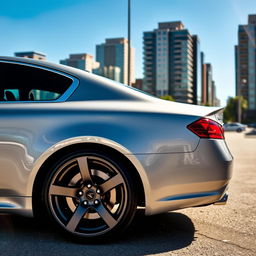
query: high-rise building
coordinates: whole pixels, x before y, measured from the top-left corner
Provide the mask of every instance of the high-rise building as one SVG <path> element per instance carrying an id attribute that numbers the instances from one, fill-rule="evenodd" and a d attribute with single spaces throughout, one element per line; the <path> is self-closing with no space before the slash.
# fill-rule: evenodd
<path id="1" fill-rule="evenodd" d="M 100 68 L 102 71 L 105 67 L 108 68 L 111 66 L 113 70 L 117 66 L 120 70 L 120 82 L 126 84 L 128 83 L 128 40 L 124 38 L 114 38 L 110 39 L 106 39 L 105 43 L 100 44 L 96 46 L 96 61 L 100 63 Z M 130 70 L 130 82 L 133 83 L 135 82 L 135 73 L 134 66 L 135 68 L 134 59 L 134 48 L 131 47 L 131 56 L 130 63 L 131 63 Z M 95 73 L 99 73 L 96 69 Z"/>
<path id="2" fill-rule="evenodd" d="M 212 106 L 220 106 L 220 101 L 217 97 L 216 92 L 216 87 L 215 82 L 216 81 L 212 80 Z"/>
<path id="3" fill-rule="evenodd" d="M 38 52 L 32 51 L 28 51 L 26 52 L 16 52 L 14 53 L 16 57 L 20 57 L 29 58 L 37 60 L 46 60 L 46 55 Z"/>
<path id="4" fill-rule="evenodd" d="M 157 32 L 154 31 L 150 32 L 144 32 L 143 35 L 143 69 L 144 67 L 143 76 L 143 82 L 142 89 L 145 91 L 154 95 L 156 95 L 156 50 L 157 52 L 156 45 L 156 33 Z"/>
<path id="5" fill-rule="evenodd" d="M 205 53 L 201 52 L 201 101 L 200 105 L 206 105 L 207 103 L 207 68 L 205 63 L 204 62 L 204 54 Z"/>
<path id="6" fill-rule="evenodd" d="M 90 72 L 94 71 L 92 70 L 96 68 L 97 68 L 99 64 L 95 62 L 95 61 L 92 55 L 84 53 L 79 53 L 81 54 L 70 54 L 68 59 L 60 60 L 60 64 L 61 64 L 69 66 Z"/>
<path id="7" fill-rule="evenodd" d="M 238 45 L 235 46 L 235 57 L 236 73 L 235 71 L 236 77 L 236 96 L 242 95 L 248 102 L 248 109 L 246 115 L 247 119 L 256 120 L 256 14 L 248 16 L 248 24 L 244 25 L 239 25 L 238 30 Z"/>
<path id="8" fill-rule="evenodd" d="M 202 51 L 200 54 L 201 58 L 201 62 L 200 60 L 201 66 L 201 84 L 200 88 L 201 90 L 201 99 L 198 103 L 199 105 L 218 106 L 220 105 L 220 102 L 218 98 L 217 97 L 216 90 L 216 86 L 214 81 L 213 80 L 212 69 L 212 65 L 209 63 L 205 63 L 204 58 L 204 54 Z"/>
<path id="9" fill-rule="evenodd" d="M 201 60 L 200 47 L 200 43 L 199 39 L 197 35 L 194 35 L 192 36 L 193 40 L 193 104 L 201 105 L 202 91 L 202 83 L 201 78 L 202 80 L 202 76 L 201 74 L 202 70 L 201 66 L 202 66 Z"/>
<path id="10" fill-rule="evenodd" d="M 173 22 L 167 22 L 159 23 L 157 29 L 148 32 L 144 32 L 143 36 L 144 62 L 144 71 L 143 90 L 155 95 L 160 96 L 171 94 L 176 101 L 187 103 L 197 103 L 198 99 L 198 87 L 201 83 L 200 66 L 200 59 L 199 40 L 197 36 L 192 36 L 180 21 Z"/>
<path id="11" fill-rule="evenodd" d="M 98 75 L 103 76 L 110 79 L 114 80 L 118 82 L 121 82 L 120 76 L 120 72 L 121 72 L 119 67 L 115 66 L 104 66 L 102 67 L 98 67 L 98 68 L 93 70 L 93 74 L 94 73 Z"/>
<path id="12" fill-rule="evenodd" d="M 212 101 L 213 97 L 212 88 L 213 87 L 212 80 L 212 65 L 209 63 L 207 63 L 205 64 L 206 68 L 206 104 L 211 106 L 212 104 L 213 106 L 213 99 Z"/>

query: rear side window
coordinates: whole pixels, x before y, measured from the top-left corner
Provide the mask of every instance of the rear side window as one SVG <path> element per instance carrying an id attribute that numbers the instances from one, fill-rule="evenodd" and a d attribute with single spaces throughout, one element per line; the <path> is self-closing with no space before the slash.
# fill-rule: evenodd
<path id="1" fill-rule="evenodd" d="M 71 78 L 65 76 L 58 73 L 40 68 L 20 64 L 10 63 L 0 63 L 0 101 L 52 101 L 56 100 L 64 94 L 71 85 L 73 81 Z"/>

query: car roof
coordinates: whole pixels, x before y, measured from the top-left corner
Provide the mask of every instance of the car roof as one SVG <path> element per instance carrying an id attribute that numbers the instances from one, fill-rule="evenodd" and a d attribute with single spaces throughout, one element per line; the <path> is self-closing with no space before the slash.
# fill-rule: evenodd
<path id="1" fill-rule="evenodd" d="M 43 60 L 36 60 L 28 58 L 20 57 L 10 57 L 0 56 L 0 61 L 4 62 L 5 61 L 20 64 L 27 64 L 34 65 L 38 67 L 43 67 L 60 72 L 67 74 L 75 78 L 79 79 L 80 83 L 78 90 L 75 91 L 68 100 L 83 100 L 114 99 L 126 100 L 149 101 L 154 101 L 154 97 L 150 95 L 146 95 L 142 92 L 138 92 L 133 88 L 129 87 L 107 78 L 96 75 L 84 70 L 82 70 L 64 65 L 51 63 Z M 89 86 L 90 88 L 89 92 L 88 90 Z"/>
<path id="2" fill-rule="evenodd" d="M 103 77 L 75 68 L 64 65 L 51 63 L 46 61 L 32 59 L 19 57 L 10 57 L 0 56 L 0 61 L 4 61 L 16 63 L 21 63 L 33 65 L 40 67 L 43 67 L 58 71 L 70 75 L 79 80 L 79 85 L 73 94 L 69 97 L 67 101 L 102 100 L 132 101 L 141 102 L 156 103 L 163 106 L 172 109 L 175 113 L 174 109 L 179 109 L 178 112 L 190 114 L 194 112 L 200 115 L 208 115 L 209 113 L 213 114 L 223 108 L 217 107 L 206 107 L 198 105 L 185 104 L 177 102 L 167 101 L 161 100 L 157 98 L 131 87 Z"/>

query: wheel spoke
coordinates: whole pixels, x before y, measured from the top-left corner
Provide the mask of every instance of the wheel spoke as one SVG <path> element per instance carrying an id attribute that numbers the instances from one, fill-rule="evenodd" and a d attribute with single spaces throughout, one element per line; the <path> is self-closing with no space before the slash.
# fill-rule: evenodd
<path id="1" fill-rule="evenodd" d="M 87 212 L 88 208 L 86 208 L 81 205 L 79 205 L 76 209 L 74 213 L 70 219 L 67 225 L 66 226 L 66 227 L 69 231 L 74 232 L 81 219 L 82 219 L 86 212 Z"/>
<path id="2" fill-rule="evenodd" d="M 91 182 L 91 176 L 90 171 L 88 165 L 88 158 L 86 157 L 81 157 L 77 158 L 77 160 L 80 171 L 82 178 L 83 181 Z"/>
<path id="3" fill-rule="evenodd" d="M 110 212 L 106 209 L 104 205 L 101 203 L 100 205 L 95 208 L 95 209 L 105 222 L 110 228 L 114 227 L 115 226 L 117 222 L 113 217 Z"/>
<path id="4" fill-rule="evenodd" d="M 65 187 L 56 185 L 51 185 L 50 188 L 49 193 L 50 195 L 54 195 L 70 197 L 76 197 L 76 193 L 78 189 L 78 188 L 69 187 Z"/>
<path id="5" fill-rule="evenodd" d="M 113 177 L 112 177 L 102 184 L 100 186 L 102 193 L 105 193 L 110 190 L 123 183 L 123 179 L 121 175 L 119 174 L 118 174 Z"/>

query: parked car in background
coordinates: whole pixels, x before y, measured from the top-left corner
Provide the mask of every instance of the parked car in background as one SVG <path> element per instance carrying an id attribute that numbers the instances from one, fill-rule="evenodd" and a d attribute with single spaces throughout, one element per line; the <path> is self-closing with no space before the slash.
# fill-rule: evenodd
<path id="1" fill-rule="evenodd" d="M 41 215 L 44 219 L 48 217 L 63 231 L 78 239 L 93 240 L 122 232 L 131 222 L 138 207 L 144 207 L 146 216 L 189 207 L 217 204 L 224 204 L 227 200 L 226 192 L 232 171 L 232 157 L 225 142 L 222 121 L 219 117 L 224 108 L 198 106 L 166 101 L 153 97 L 111 80 L 80 70 L 65 66 L 21 58 L 0 57 L 0 194 L 0 211 L 28 216 Z"/>
<path id="2" fill-rule="evenodd" d="M 256 123 L 252 123 L 248 124 L 248 127 L 251 128 L 256 128 Z"/>
<path id="3" fill-rule="evenodd" d="M 246 127 L 246 125 L 239 123 L 226 123 L 228 124 L 224 124 L 224 130 L 227 131 L 233 131 L 240 132 L 245 131 Z"/>

